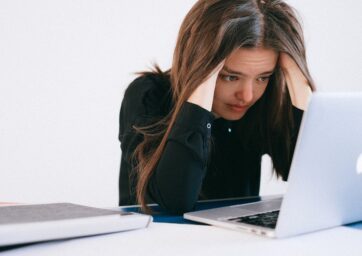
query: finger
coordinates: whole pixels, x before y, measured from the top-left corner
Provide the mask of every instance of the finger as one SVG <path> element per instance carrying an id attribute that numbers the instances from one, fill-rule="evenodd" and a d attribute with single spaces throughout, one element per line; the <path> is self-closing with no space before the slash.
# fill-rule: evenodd
<path id="1" fill-rule="evenodd" d="M 225 60 L 221 61 L 223 62 L 220 62 L 216 68 L 217 71 L 219 72 L 223 67 L 225 63 Z"/>
<path id="2" fill-rule="evenodd" d="M 279 56 L 279 65 L 280 65 L 282 69 L 286 69 L 296 67 L 297 65 L 293 58 L 287 53 L 283 52 L 281 52 Z"/>
<path id="3" fill-rule="evenodd" d="M 221 71 L 224 66 L 225 62 L 225 60 L 224 60 L 218 64 L 211 73 L 210 76 L 218 75 L 220 71 Z"/>

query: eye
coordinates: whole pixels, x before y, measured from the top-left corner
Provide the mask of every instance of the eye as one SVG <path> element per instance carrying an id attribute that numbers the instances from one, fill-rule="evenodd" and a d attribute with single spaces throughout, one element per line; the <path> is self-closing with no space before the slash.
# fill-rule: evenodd
<path id="1" fill-rule="evenodd" d="M 257 81 L 263 83 L 268 82 L 270 78 L 270 76 L 264 76 L 266 77 L 261 77 L 257 78 Z"/>
<path id="2" fill-rule="evenodd" d="M 230 82 L 238 80 L 238 77 L 237 76 L 227 75 L 220 74 L 220 78 L 225 81 L 228 82 Z"/>

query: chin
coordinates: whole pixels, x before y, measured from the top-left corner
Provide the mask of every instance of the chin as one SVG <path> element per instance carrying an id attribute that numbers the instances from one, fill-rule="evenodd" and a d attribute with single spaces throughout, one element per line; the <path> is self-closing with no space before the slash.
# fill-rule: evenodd
<path id="1" fill-rule="evenodd" d="M 226 105 L 222 106 L 219 106 L 217 109 L 217 106 L 214 106 L 214 108 L 212 110 L 216 118 L 220 118 L 220 117 L 226 120 L 233 121 L 235 121 L 241 119 L 247 112 L 249 108 L 246 108 L 240 111 L 236 111 Z"/>
<path id="2" fill-rule="evenodd" d="M 241 113 L 232 113 L 229 112 L 225 113 L 221 113 L 217 115 L 223 118 L 223 119 L 231 121 L 235 121 L 241 119 L 246 113 L 247 112 Z"/>

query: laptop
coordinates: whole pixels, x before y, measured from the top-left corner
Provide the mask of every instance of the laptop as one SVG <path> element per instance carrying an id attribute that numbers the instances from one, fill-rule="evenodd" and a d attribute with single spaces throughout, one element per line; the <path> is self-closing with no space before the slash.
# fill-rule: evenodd
<path id="1" fill-rule="evenodd" d="M 184 218 L 189 220 L 232 229 L 247 231 L 264 236 L 282 238 L 329 228 L 362 220 L 362 93 L 314 93 L 311 98 L 308 109 L 304 114 L 289 174 L 287 191 L 284 196 L 258 202 L 185 213 Z"/>
<path id="2" fill-rule="evenodd" d="M 22 205 L 0 206 L 0 251 L 10 248 L 11 246 L 15 246 L 38 242 L 96 235 L 146 228 L 152 220 L 151 216 L 137 213 L 125 212 L 118 210 L 97 208 L 75 204 L 67 203 L 52 203 L 50 204 L 34 204 Z"/>

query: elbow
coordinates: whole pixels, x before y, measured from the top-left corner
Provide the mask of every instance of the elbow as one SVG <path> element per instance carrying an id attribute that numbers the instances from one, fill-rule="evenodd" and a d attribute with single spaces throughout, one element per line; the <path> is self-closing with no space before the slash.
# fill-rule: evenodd
<path id="1" fill-rule="evenodd" d="M 160 177 L 155 175 L 150 181 L 148 185 L 148 190 L 153 200 L 158 203 L 160 207 L 168 213 L 177 215 L 181 215 L 186 212 L 193 211 L 199 196 L 202 182 L 202 181 L 192 176 L 183 175 L 188 177 L 187 178 L 181 177 L 178 175 L 176 180 L 173 175 L 173 177 Z"/>
<path id="2" fill-rule="evenodd" d="M 179 199 L 174 198 L 174 200 L 170 199 L 160 202 L 160 206 L 166 211 L 170 213 L 170 214 L 181 215 L 187 212 L 194 210 L 196 204 L 196 200 L 190 200 L 189 198 L 183 197 L 185 198 L 177 198 Z"/>
<path id="3" fill-rule="evenodd" d="M 157 203 L 162 209 L 166 213 L 174 215 L 181 215 L 186 212 L 190 212 L 190 211 L 194 210 L 197 200 L 199 194 L 187 193 L 187 191 L 169 190 L 154 190 L 150 194 L 153 201 Z"/>

